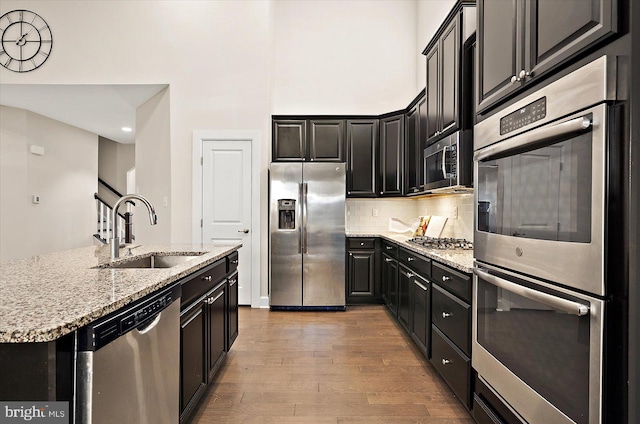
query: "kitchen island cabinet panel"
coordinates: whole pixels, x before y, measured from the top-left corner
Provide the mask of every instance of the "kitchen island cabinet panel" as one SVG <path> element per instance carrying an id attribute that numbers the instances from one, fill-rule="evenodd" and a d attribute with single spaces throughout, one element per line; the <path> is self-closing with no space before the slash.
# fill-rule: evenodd
<path id="1" fill-rule="evenodd" d="M 228 313 L 227 308 L 227 280 L 220 284 L 207 295 L 205 302 L 207 305 L 207 325 L 208 357 L 208 366 L 207 371 L 209 381 L 214 376 L 222 361 L 226 354 L 227 337 L 226 339 Z"/>
<path id="2" fill-rule="evenodd" d="M 228 288 L 227 286 L 228 300 L 227 304 L 228 312 L 228 317 L 227 338 L 226 351 L 228 352 L 233 344 L 238 335 L 238 273 L 236 272 L 228 278 Z"/>
<path id="3" fill-rule="evenodd" d="M 205 345 L 206 335 L 205 331 L 206 327 L 205 317 L 206 313 L 206 303 L 202 300 L 197 302 L 189 309 L 181 313 L 180 324 L 180 355 L 181 359 L 180 364 L 180 407 L 181 415 L 192 410 L 204 392 L 207 383 L 206 356 L 207 349 Z"/>

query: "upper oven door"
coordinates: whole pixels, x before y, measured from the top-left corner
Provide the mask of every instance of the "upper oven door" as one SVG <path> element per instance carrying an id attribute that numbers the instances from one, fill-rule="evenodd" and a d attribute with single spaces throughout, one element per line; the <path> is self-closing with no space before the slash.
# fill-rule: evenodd
<path id="1" fill-rule="evenodd" d="M 479 260 L 599 295 L 604 295 L 604 236 L 606 160 L 606 104 L 600 105 L 561 119 L 484 148 L 474 153 L 477 209 L 475 231 L 475 257 Z"/>

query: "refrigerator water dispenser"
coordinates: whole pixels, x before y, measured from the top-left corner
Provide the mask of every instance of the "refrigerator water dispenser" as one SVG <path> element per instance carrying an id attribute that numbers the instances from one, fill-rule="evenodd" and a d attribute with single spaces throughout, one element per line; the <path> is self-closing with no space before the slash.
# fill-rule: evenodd
<path id="1" fill-rule="evenodd" d="M 292 199 L 278 199 L 278 229 L 295 229 L 295 206 L 296 200 Z"/>

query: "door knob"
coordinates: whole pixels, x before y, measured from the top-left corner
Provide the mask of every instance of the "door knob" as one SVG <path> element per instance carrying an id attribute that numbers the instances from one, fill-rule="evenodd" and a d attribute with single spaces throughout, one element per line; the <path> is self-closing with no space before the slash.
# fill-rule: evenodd
<path id="1" fill-rule="evenodd" d="M 249 233 L 249 229 L 247 228 L 245 228 L 241 230 L 238 230 L 239 233 L 243 233 L 245 234 Z"/>

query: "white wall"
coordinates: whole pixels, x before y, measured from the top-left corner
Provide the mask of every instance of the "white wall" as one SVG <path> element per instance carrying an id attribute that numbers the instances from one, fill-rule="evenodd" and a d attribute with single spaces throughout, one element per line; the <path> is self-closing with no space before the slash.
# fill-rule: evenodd
<path id="1" fill-rule="evenodd" d="M 273 2 L 274 59 L 273 93 L 273 114 L 379 114 L 406 107 L 419 91 L 416 87 L 416 2 L 412 0 L 389 0 L 371 1 L 349 0 L 279 0 Z"/>
<path id="2" fill-rule="evenodd" d="M 97 190 L 98 137 L 94 134 L 21 109 L 0 106 L 0 208 L 0 261 L 91 245 L 92 237 L 96 230 L 96 207 L 93 195 Z M 45 154 L 41 156 L 29 153 L 31 144 L 44 147 Z M 32 204 L 32 195 L 40 195 L 40 204 Z"/>
<path id="3" fill-rule="evenodd" d="M 416 93 L 426 87 L 426 57 L 421 54 L 424 49 L 429 43 L 433 36 L 457 1 L 455 0 L 417 0 L 417 47 L 416 52 L 419 57 L 417 59 L 417 80 Z"/>
<path id="4" fill-rule="evenodd" d="M 140 202 L 136 203 L 133 220 L 134 224 L 134 232 L 137 243 L 166 243 L 171 242 L 171 221 L 172 211 L 170 207 L 172 190 L 171 189 L 171 158 L 167 154 L 170 150 L 170 89 L 166 88 L 137 109 L 136 118 L 136 139 L 135 146 L 136 168 L 136 193 L 141 195 L 148 199 L 154 207 L 157 215 L 157 224 L 151 226 L 147 209 Z"/>

